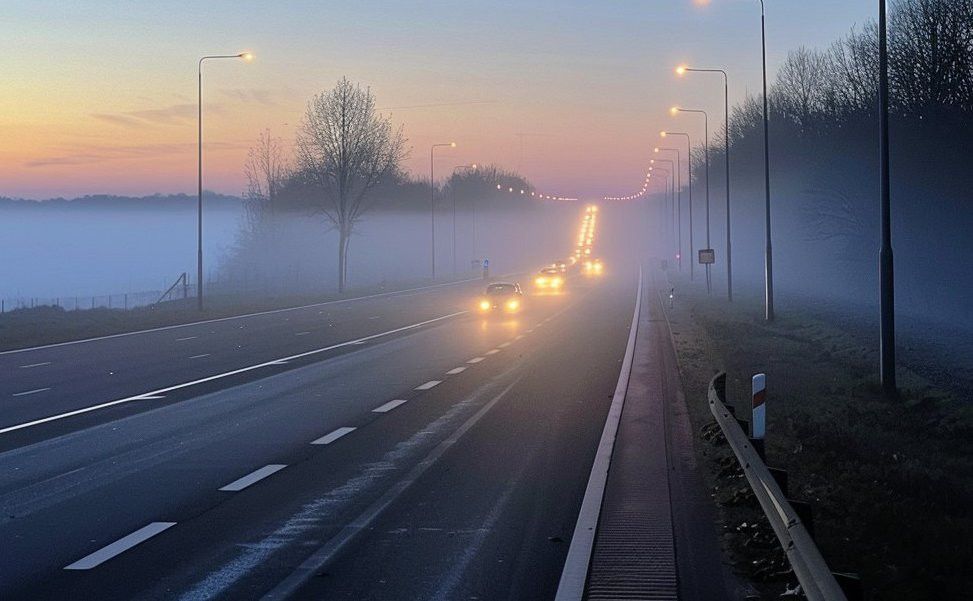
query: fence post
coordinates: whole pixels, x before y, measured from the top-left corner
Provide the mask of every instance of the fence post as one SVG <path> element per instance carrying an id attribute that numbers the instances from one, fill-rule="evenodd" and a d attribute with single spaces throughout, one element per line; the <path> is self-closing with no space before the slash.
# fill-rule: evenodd
<path id="1" fill-rule="evenodd" d="M 752 378 L 752 406 L 751 429 L 751 443 L 762 459 L 766 460 L 764 443 L 766 428 L 766 374 L 762 373 L 757 373 Z"/>

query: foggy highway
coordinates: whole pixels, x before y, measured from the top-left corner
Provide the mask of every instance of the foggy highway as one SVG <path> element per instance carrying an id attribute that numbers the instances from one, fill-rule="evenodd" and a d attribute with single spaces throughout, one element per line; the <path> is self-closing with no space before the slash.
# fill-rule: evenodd
<path id="1" fill-rule="evenodd" d="M 531 297 L 524 313 L 496 321 L 468 313 L 473 283 L 265 314 L 2 355 L 6 401 L 0 491 L 5 558 L 0 575 L 4 598 L 90 598 L 258 596 L 290 581 L 303 561 L 325 548 L 327 580 L 312 583 L 349 598 L 454 598 L 467 587 L 522 598 L 553 595 L 625 348 L 635 298 L 637 269 L 630 265 L 603 282 L 572 279 L 566 295 Z M 10 427 L 140 394 L 144 398 L 10 431 Z M 371 561 L 384 565 L 381 580 L 362 576 Z M 51 390 L 20 397 L 16 391 L 46 387 Z M 164 389 L 228 373 L 203 383 Z"/>

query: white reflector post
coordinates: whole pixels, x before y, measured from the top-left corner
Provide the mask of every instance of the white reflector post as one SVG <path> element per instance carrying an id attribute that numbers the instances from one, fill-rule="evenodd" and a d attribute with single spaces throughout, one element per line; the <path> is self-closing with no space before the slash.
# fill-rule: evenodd
<path id="1" fill-rule="evenodd" d="M 764 439 L 766 427 L 766 375 L 762 373 L 752 376 L 752 438 L 757 439 Z"/>

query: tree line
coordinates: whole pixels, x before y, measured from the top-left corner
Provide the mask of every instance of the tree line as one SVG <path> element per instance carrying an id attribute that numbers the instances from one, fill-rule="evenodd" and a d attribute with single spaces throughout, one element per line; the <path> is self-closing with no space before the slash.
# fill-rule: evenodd
<path id="1" fill-rule="evenodd" d="M 489 199 L 489 208 L 516 208 L 525 204 L 526 199 L 497 194 L 497 185 L 533 190 L 523 177 L 493 165 L 451 173 L 442 184 L 412 177 L 401 168 L 410 151 L 401 128 L 377 111 L 375 95 L 370 90 L 343 77 L 334 87 L 314 96 L 308 101 L 294 141 L 293 153 L 286 152 L 284 140 L 263 131 L 249 151 L 244 167 L 247 185 L 244 195 L 244 225 L 238 244 L 237 255 L 246 254 L 248 249 L 272 249 L 277 242 L 286 216 L 303 215 L 322 217 L 326 230 L 337 232 L 337 287 L 344 292 L 348 277 L 348 255 L 355 228 L 369 212 L 376 210 L 411 212 L 430 211 L 430 185 L 438 204 L 458 193 L 465 199 Z"/>

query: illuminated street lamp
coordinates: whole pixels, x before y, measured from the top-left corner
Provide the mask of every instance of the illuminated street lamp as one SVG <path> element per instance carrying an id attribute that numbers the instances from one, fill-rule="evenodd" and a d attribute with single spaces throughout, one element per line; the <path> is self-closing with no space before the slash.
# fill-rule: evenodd
<path id="1" fill-rule="evenodd" d="M 704 149 L 704 156 L 706 187 L 705 186 L 706 226 L 706 249 L 711 248 L 710 237 L 710 200 L 709 163 L 708 148 L 709 150 L 708 123 L 708 112 L 698 109 L 689 109 L 678 107 L 672 107 L 671 112 L 674 116 L 680 113 L 691 113 L 704 115 L 704 138 L 705 142 Z M 706 274 L 707 293 L 711 293 L 711 282 L 710 263 L 705 264 Z"/>
<path id="2" fill-rule="evenodd" d="M 673 132 L 661 131 L 660 136 L 664 138 L 668 136 L 678 136 L 685 137 L 687 144 L 687 150 L 688 188 L 689 196 L 688 200 L 689 208 L 689 235 L 690 257 L 689 263 L 690 267 L 690 278 L 692 282 L 694 278 L 694 261 L 692 256 L 695 252 L 694 247 L 693 208 L 692 193 L 693 180 L 692 175 L 692 167 L 691 140 L 689 134 L 684 132 Z"/>
<path id="3" fill-rule="evenodd" d="M 436 148 L 441 147 L 447 147 L 456 148 L 456 142 L 433 144 L 430 149 L 430 175 L 431 197 L 431 275 L 434 280 L 436 276 L 435 245 L 435 190 L 434 167 L 434 153 Z"/>
<path id="4" fill-rule="evenodd" d="M 676 68 L 676 73 L 681 76 L 691 72 L 708 73 L 718 73 L 722 75 L 724 86 L 725 122 L 724 131 L 725 155 L 724 159 L 725 167 L 725 180 L 726 200 L 725 204 L 726 220 L 726 265 L 728 301 L 732 302 L 732 279 L 730 201 L 730 148 L 729 125 L 728 84 L 728 76 L 725 70 L 708 68 L 693 68 L 682 65 Z"/>
<path id="5" fill-rule="evenodd" d="M 198 61 L 198 180 L 197 237 L 197 307 L 201 312 L 203 308 L 203 251 L 202 240 L 203 236 L 202 215 L 203 211 L 202 198 L 202 90 L 202 65 L 204 61 L 220 59 L 241 59 L 247 62 L 253 61 L 253 55 L 247 51 L 239 54 L 229 55 L 210 55 L 201 57 Z"/>

